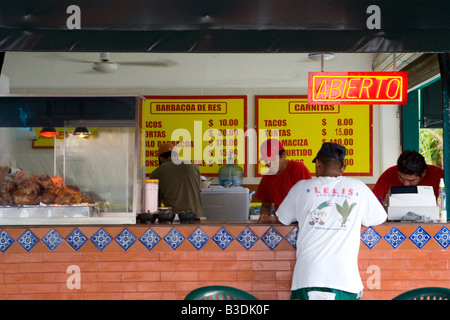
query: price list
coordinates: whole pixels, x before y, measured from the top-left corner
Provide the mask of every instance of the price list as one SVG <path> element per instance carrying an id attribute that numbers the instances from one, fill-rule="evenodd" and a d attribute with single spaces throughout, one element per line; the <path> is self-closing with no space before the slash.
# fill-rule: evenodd
<path id="1" fill-rule="evenodd" d="M 262 144 L 266 139 L 275 138 L 281 141 L 285 148 L 288 160 L 292 160 L 304 163 L 311 173 L 315 173 L 315 166 L 312 162 L 323 143 L 328 142 L 337 143 L 346 147 L 347 151 L 345 163 L 347 167 L 344 175 L 363 176 L 373 176 L 372 155 L 373 150 L 372 137 L 372 105 L 309 105 L 306 96 L 257 96 L 255 100 L 256 106 L 256 125 L 258 129 L 258 145 Z M 264 174 L 264 166 L 260 163 L 256 170 L 256 175 Z"/>
<path id="2" fill-rule="evenodd" d="M 232 162 L 242 167 L 245 177 L 246 173 L 245 159 L 246 151 L 245 129 L 247 125 L 247 96 L 147 96 L 144 104 L 143 123 L 145 130 L 145 158 L 146 174 L 149 175 L 158 165 L 158 147 L 165 143 L 172 143 L 176 148 L 180 156 L 180 160 L 189 161 L 199 166 L 201 174 L 205 176 L 217 176 L 220 167 L 227 164 L 228 159 L 232 159 Z"/>

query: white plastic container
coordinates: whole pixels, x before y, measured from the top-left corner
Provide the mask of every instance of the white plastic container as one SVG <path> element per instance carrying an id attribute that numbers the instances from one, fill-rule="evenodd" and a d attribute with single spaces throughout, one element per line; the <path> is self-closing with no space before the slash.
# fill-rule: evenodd
<path id="1" fill-rule="evenodd" d="M 444 179 L 442 178 L 440 179 L 439 190 L 438 202 L 439 212 L 439 222 L 442 223 L 446 223 L 447 221 L 446 199 L 446 193 Z"/>
<path id="2" fill-rule="evenodd" d="M 140 180 L 137 180 L 136 191 L 137 195 L 136 206 L 136 210 L 137 214 L 142 213 L 143 207 L 142 194 L 143 196 L 142 187 L 142 180 L 138 179 Z"/>
<path id="3" fill-rule="evenodd" d="M 148 213 L 154 213 L 158 211 L 158 196 L 159 180 L 157 179 L 148 179 L 146 180 L 145 181 L 145 212 Z"/>

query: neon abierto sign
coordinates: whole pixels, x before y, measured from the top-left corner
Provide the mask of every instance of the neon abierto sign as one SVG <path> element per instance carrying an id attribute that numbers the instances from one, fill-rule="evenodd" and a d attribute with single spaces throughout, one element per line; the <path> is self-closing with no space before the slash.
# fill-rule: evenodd
<path id="1" fill-rule="evenodd" d="M 407 72 L 310 72 L 308 82 L 308 103 L 313 104 L 328 104 L 332 103 L 337 104 L 407 104 Z"/>

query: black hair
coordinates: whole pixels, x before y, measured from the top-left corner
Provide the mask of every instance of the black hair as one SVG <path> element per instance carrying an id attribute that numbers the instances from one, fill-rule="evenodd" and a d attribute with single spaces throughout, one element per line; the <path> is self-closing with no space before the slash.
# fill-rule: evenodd
<path id="1" fill-rule="evenodd" d="M 340 170 L 343 166 L 344 165 L 342 161 L 328 157 L 322 156 L 318 156 L 316 159 L 320 161 L 325 167 L 330 167 L 335 169 Z M 335 153 L 336 155 L 336 150 Z"/>
<path id="2" fill-rule="evenodd" d="M 170 156 L 171 158 L 172 152 L 173 151 L 167 151 L 167 152 L 160 154 L 159 157 L 161 157 L 167 160 Z"/>
<path id="3" fill-rule="evenodd" d="M 163 164 L 162 163 L 161 159 L 160 158 L 160 157 L 166 160 L 172 157 L 172 155 L 176 156 L 177 154 L 176 152 L 172 150 L 173 151 L 168 151 L 159 155 L 158 157 L 159 165 Z"/>
<path id="4" fill-rule="evenodd" d="M 409 175 L 421 176 L 427 167 L 424 157 L 419 153 L 413 150 L 405 150 L 399 157 L 397 161 L 397 166 L 399 171 L 404 174 Z"/>

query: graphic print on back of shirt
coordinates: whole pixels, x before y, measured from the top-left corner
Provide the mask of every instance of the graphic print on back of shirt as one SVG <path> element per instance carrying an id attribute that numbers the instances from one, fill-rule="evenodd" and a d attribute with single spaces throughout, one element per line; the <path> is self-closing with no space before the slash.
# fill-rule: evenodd
<path id="1" fill-rule="evenodd" d="M 317 208 L 310 211 L 307 213 L 310 215 L 311 221 L 308 223 L 311 225 L 320 224 L 318 225 L 323 225 L 325 224 L 324 219 L 326 216 L 326 214 L 324 210 L 323 209 L 330 206 L 330 202 L 324 201 L 326 202 L 321 203 Z"/>
<path id="2" fill-rule="evenodd" d="M 353 204 L 349 205 L 346 199 L 341 207 L 338 203 L 335 204 L 336 208 L 340 215 L 341 215 L 342 219 L 341 223 L 341 227 L 345 228 L 348 217 L 350 214 L 353 208 L 355 207 L 357 203 L 351 203 Z"/>
<path id="3" fill-rule="evenodd" d="M 331 206 L 330 201 L 325 201 L 320 204 L 317 208 L 308 211 L 308 215 L 310 216 L 309 223 L 312 226 L 316 225 L 324 226 L 326 223 L 327 212 L 324 210 Z M 341 228 L 346 228 L 346 223 L 349 217 L 351 212 L 358 203 L 349 204 L 346 198 L 341 206 L 337 203 L 335 203 L 336 209 L 340 216 L 339 220 L 341 224 Z"/>

